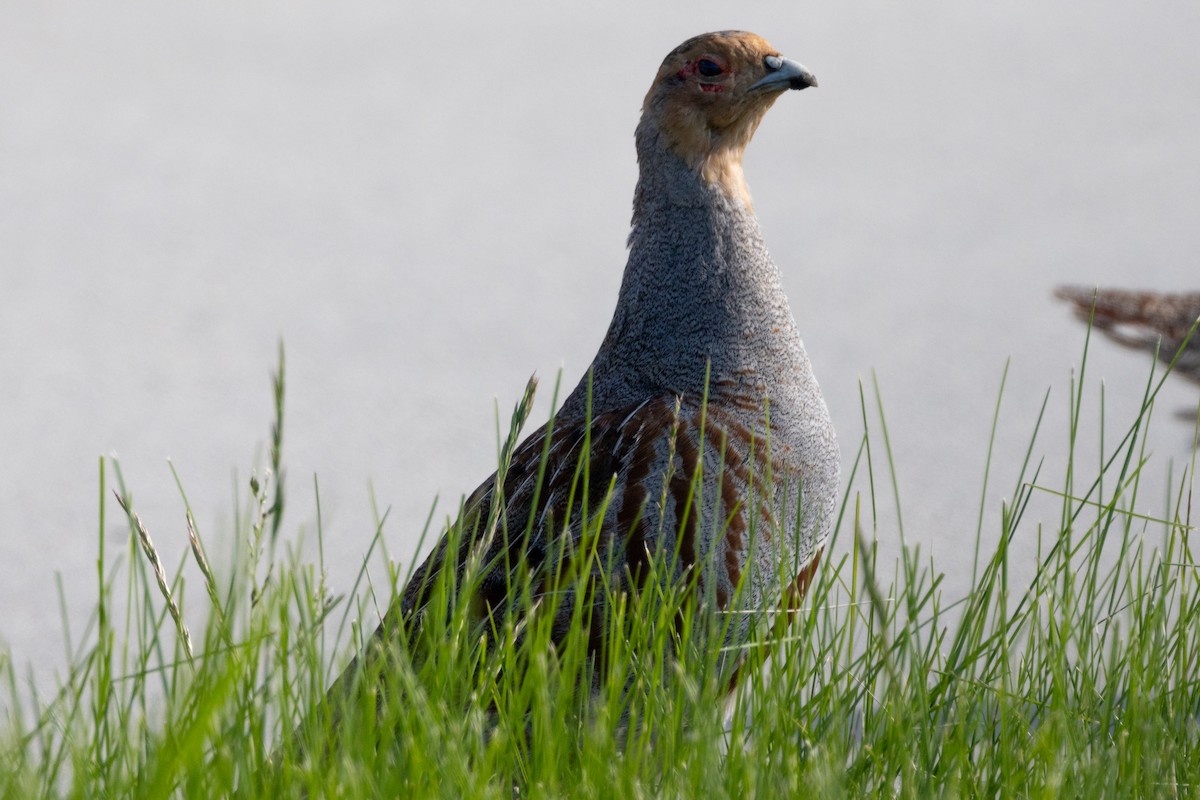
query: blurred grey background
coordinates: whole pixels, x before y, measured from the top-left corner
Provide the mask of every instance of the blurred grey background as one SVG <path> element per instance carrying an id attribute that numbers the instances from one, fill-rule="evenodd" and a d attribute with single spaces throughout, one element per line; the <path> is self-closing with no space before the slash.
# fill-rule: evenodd
<path id="1" fill-rule="evenodd" d="M 1049 293 L 1058 282 L 1197 290 L 1200 243 L 1200 4 L 1180 0 L 978 4 L 929 2 L 759 3 L 736 12 L 708 0 L 665 6 L 618 2 L 582 9 L 561 5 L 299 3 L 0 3 L 0 641 L 48 679 L 65 661 L 54 574 L 62 573 L 75 637 L 95 602 L 99 455 L 117 455 L 138 508 L 170 564 L 186 547 L 183 506 L 166 461 L 176 465 L 211 551 L 229 553 L 236 490 L 245 498 L 250 466 L 264 462 L 271 412 L 269 375 L 280 338 L 288 351 L 286 536 L 314 541 L 314 475 L 319 477 L 330 584 L 347 592 L 374 531 L 369 486 L 389 514 L 384 533 L 392 557 L 407 562 L 436 495 L 441 517 L 494 468 L 496 399 L 505 419 L 532 371 L 544 379 L 536 420 L 544 419 L 557 370 L 573 386 L 605 332 L 620 281 L 635 169 L 632 135 L 642 97 L 665 52 L 696 32 L 733 27 L 756 31 L 820 76 L 820 89 L 781 98 L 750 148 L 745 173 L 849 460 L 863 435 L 858 382 L 877 376 L 894 448 L 906 535 L 946 571 L 949 595 L 968 579 L 990 424 L 1006 359 L 1011 360 L 984 528 L 993 539 L 1046 390 L 1050 409 L 1034 457 L 1046 457 L 1042 482 L 1061 489 L 1070 378 L 1083 350 L 1084 330 Z M 1108 447 L 1132 421 L 1150 367 L 1149 358 L 1096 343 L 1088 363 L 1081 460 L 1098 461 L 1100 380 L 1104 382 Z M 1189 458 L 1190 427 L 1169 417 L 1197 401 L 1194 388 L 1171 381 L 1152 430 L 1146 511 L 1162 509 L 1168 460 Z M 125 522 L 109 502 L 110 555 L 124 546 Z M 1032 508 L 1030 522 L 1057 520 L 1053 498 Z M 877 535 L 894 546 L 897 526 L 884 514 Z M 204 605 L 195 577 L 191 604 Z"/>

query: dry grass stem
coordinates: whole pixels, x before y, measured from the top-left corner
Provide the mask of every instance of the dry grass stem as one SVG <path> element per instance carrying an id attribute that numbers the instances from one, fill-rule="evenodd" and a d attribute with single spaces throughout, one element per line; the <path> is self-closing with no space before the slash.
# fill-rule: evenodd
<path id="1" fill-rule="evenodd" d="M 190 633 L 179 608 L 172 595 L 163 565 L 146 527 L 140 518 L 130 507 L 120 493 L 114 492 L 117 501 L 135 527 L 141 547 L 151 565 L 160 592 L 166 601 L 169 612 L 180 634 L 188 658 L 192 660 L 194 653 Z"/>

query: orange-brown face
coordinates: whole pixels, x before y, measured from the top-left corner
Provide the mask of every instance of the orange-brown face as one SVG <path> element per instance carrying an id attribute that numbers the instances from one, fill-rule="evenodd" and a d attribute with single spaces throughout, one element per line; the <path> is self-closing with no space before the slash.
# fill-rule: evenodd
<path id="1" fill-rule="evenodd" d="M 797 64 L 787 60 L 766 40 L 752 33 L 732 31 L 699 35 L 683 43 L 666 57 L 645 100 L 644 111 L 657 111 L 676 125 L 688 126 L 717 135 L 744 133 L 747 141 L 765 112 L 783 91 L 816 85 L 815 77 Z"/>
<path id="2" fill-rule="evenodd" d="M 766 112 L 783 91 L 818 85 L 812 73 L 798 63 L 784 58 L 768 41 L 754 34 L 736 30 L 704 34 L 688 40 L 671 52 L 664 61 L 643 104 L 643 114 L 655 122 L 668 147 L 712 181 L 740 180 L 740 157 Z M 731 187 L 731 193 L 741 193 L 741 187 Z"/>

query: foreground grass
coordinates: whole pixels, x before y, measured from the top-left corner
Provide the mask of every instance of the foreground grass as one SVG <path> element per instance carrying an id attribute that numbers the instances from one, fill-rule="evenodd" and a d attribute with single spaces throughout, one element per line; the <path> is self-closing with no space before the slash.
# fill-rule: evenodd
<path id="1" fill-rule="evenodd" d="M 584 797 L 999 796 L 1196 796 L 1200 791 L 1200 580 L 1189 517 L 1195 463 L 1185 465 L 1172 498 L 1149 515 L 1137 505 L 1155 384 L 1124 438 L 1089 471 L 1073 456 L 1064 474 L 1049 478 L 1034 465 L 1036 428 L 1009 502 L 979 518 L 999 545 L 978 557 L 972 586 L 963 598 L 944 598 L 938 567 L 908 547 L 885 571 L 865 530 L 874 530 L 875 488 L 888 485 L 890 457 L 882 415 L 864 429 L 836 536 L 840 539 L 796 616 L 764 626 L 748 651 L 750 678 L 725 702 L 714 648 L 688 648 L 689 631 L 673 624 L 683 597 L 627 599 L 618 623 L 629 644 L 608 655 L 633 682 L 609 681 L 594 702 L 581 702 L 575 689 L 589 669 L 583 635 L 553 648 L 546 625 L 502 626 L 492 641 L 481 640 L 453 602 L 421 642 L 402 642 L 399 656 L 352 687 L 343 706 L 329 705 L 330 663 L 360 649 L 363 632 L 347 621 L 378 614 L 332 598 L 315 569 L 276 547 L 284 500 L 280 485 L 283 393 L 281 361 L 270 469 L 254 484 L 240 561 L 228 576 L 215 577 L 196 535 L 191 559 L 168 575 L 135 511 L 129 507 L 128 571 L 114 570 L 114 537 L 100 525 L 99 584 L 92 635 L 56 695 L 29 699 L 8 659 L 0 663 L 12 699 L 0 724 L 0 795 L 101 797 L 306 796 Z M 1025 518 L 1033 495 L 1059 497 L 1058 529 L 1045 529 Z M 101 521 L 113 487 L 126 505 L 118 469 L 100 463 Z M 405 576 L 392 574 L 388 585 L 371 587 L 371 609 L 385 607 Z M 180 605 L 204 603 L 208 624 L 190 634 Z M 1033 580 L 1017 585 L 1009 568 L 1037 562 Z M 1082 401 L 1072 390 L 1072 442 Z"/>

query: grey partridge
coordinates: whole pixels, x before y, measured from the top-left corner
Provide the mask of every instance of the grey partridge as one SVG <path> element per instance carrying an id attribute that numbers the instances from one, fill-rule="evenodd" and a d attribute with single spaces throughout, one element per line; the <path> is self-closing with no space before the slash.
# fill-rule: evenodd
<path id="1" fill-rule="evenodd" d="M 1124 346 L 1157 353 L 1160 361 L 1168 364 L 1175 360 L 1174 373 L 1200 384 L 1200 332 L 1190 336 L 1200 316 L 1200 293 L 1167 293 L 1114 289 L 1100 289 L 1076 286 L 1060 286 L 1055 291 L 1055 296 L 1071 303 L 1076 316 L 1085 322 L 1091 320 L 1093 327 Z"/>
<path id="2" fill-rule="evenodd" d="M 466 499 L 458 544 L 443 536 L 386 615 L 361 661 L 386 644 L 399 628 L 417 632 L 430 611 L 431 585 L 448 570 L 483 622 L 527 607 L 553 592 L 559 595 L 551 625 L 555 637 L 564 636 L 572 623 L 571 588 L 555 580 L 554 554 L 581 549 L 585 529 L 598 540 L 589 580 L 606 590 L 597 593 L 586 625 L 590 651 L 601 653 L 610 630 L 608 597 L 642 591 L 648 575 L 679 581 L 690 579 L 720 612 L 737 613 L 721 644 L 734 652 L 749 638 L 754 619 L 803 595 L 831 531 L 836 511 L 840 464 L 834 429 L 753 210 L 742 169 L 743 152 L 767 110 L 786 90 L 817 86 L 814 75 L 754 34 L 727 30 L 691 38 L 667 54 L 645 99 L 635 137 L 639 167 L 624 275 L 611 325 L 592 363 L 552 420 L 516 447 L 501 484 L 491 475 Z M 462 580 L 467 563 L 480 565 L 477 581 Z M 498 500 L 500 531 L 486 523 Z M 350 681 L 359 665 L 353 663 L 338 682 Z"/>

